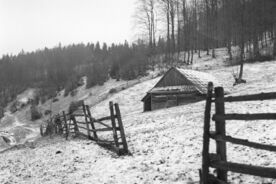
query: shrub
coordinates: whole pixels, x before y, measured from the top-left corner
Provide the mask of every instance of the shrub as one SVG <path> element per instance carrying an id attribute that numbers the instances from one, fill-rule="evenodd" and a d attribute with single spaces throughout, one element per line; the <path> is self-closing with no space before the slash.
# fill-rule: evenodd
<path id="1" fill-rule="evenodd" d="M 40 119 L 42 116 L 42 114 L 40 113 L 35 105 L 32 105 L 30 109 L 31 111 L 31 120 L 34 121 Z"/>
<path id="2" fill-rule="evenodd" d="M 72 96 L 74 96 L 76 92 L 74 92 L 76 88 L 83 85 L 84 83 L 85 82 L 81 79 L 78 78 L 80 77 L 74 76 L 76 77 L 72 77 L 71 80 L 68 81 L 65 86 L 64 97 L 68 96 L 70 94 Z"/>
<path id="3" fill-rule="evenodd" d="M 82 100 L 78 101 L 75 101 L 71 102 L 69 107 L 68 111 L 70 114 L 77 110 L 79 107 L 83 105 L 84 101 Z"/>
<path id="4" fill-rule="evenodd" d="M 118 91 L 114 88 L 110 89 L 109 92 L 110 94 L 115 93 Z"/>
<path id="5" fill-rule="evenodd" d="M 58 98 L 54 98 L 52 101 L 52 102 L 56 102 L 60 100 Z"/>
<path id="6" fill-rule="evenodd" d="M 44 96 L 40 98 L 41 105 L 42 104 L 44 104 L 47 100 L 48 99 Z"/>
<path id="7" fill-rule="evenodd" d="M 77 94 L 77 90 L 75 90 L 77 89 L 73 90 L 70 92 L 70 96 L 73 97 Z"/>
<path id="8" fill-rule="evenodd" d="M 49 110 L 45 110 L 44 114 L 45 116 L 50 114 L 52 111 L 48 109 Z"/>
<path id="9" fill-rule="evenodd" d="M 4 110 L 0 105 L 0 120 L 3 116 L 4 118 Z"/>
<path id="10" fill-rule="evenodd" d="M 17 103 L 15 102 L 13 102 L 10 107 L 10 109 L 9 109 L 11 113 L 15 113 L 17 110 Z"/>

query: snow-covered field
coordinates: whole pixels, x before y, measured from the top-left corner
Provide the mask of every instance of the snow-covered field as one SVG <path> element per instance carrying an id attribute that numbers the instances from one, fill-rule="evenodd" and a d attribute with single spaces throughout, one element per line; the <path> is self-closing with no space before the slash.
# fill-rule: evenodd
<path id="1" fill-rule="evenodd" d="M 204 101 L 172 108 L 143 113 L 143 105 L 140 101 L 147 91 L 160 79 L 156 78 L 141 83 L 122 91 L 91 107 L 92 116 L 99 117 L 108 115 L 108 102 L 111 101 L 119 103 L 129 147 L 132 156 L 126 156 L 118 157 L 113 153 L 100 147 L 89 140 L 71 139 L 67 141 L 63 138 L 58 137 L 41 139 L 33 143 L 26 144 L 0 154 L 0 183 L 24 183 L 28 184 L 47 183 L 67 183 L 71 184 L 80 183 L 149 183 L 198 183 L 199 179 L 198 171 L 201 167 L 201 160 L 203 123 Z M 232 72 L 237 67 L 206 67 L 205 70 L 219 78 L 229 90 L 232 95 L 249 94 L 276 91 L 276 61 L 251 64 L 246 64 L 244 70 L 244 78 L 248 83 L 232 87 L 233 81 Z M 227 134 L 233 136 L 258 142 L 276 145 L 276 121 L 233 121 L 227 123 Z M 231 144 L 227 144 L 228 160 L 231 161 L 270 167 L 276 167 L 276 153 L 257 150 Z M 264 101 L 260 102 L 236 103 L 226 105 L 226 112 L 248 113 L 253 112 L 276 112 L 276 101 Z M 246 175 L 229 173 L 229 180 L 233 183 L 276 183 L 276 180 L 262 178 Z M 213 141 L 210 150 L 215 150 Z"/>

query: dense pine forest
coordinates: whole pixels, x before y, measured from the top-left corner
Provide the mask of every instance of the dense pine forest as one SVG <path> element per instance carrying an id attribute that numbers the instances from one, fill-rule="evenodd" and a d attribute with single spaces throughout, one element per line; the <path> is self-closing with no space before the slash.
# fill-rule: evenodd
<path id="1" fill-rule="evenodd" d="M 229 55 L 229 61 L 234 60 L 238 61 L 241 69 L 238 78 L 242 80 L 242 71 L 244 63 L 271 59 L 276 56 L 276 0 L 136 0 L 136 10 L 133 20 L 139 39 L 132 43 L 114 44 L 110 45 L 97 43 L 77 44 L 65 46 L 60 44 L 54 48 L 47 48 L 31 52 L 21 52 L 16 55 L 3 55 L 0 61 L 0 115 L 4 107 L 20 93 L 29 87 L 39 89 L 39 100 L 42 104 L 46 99 L 53 98 L 59 90 L 65 89 L 65 95 L 69 95 L 71 91 L 81 84 L 80 80 L 83 76 L 87 76 L 87 88 L 97 85 L 101 85 L 110 78 L 121 80 L 130 80 L 146 75 L 148 69 L 152 69 L 155 64 L 162 63 L 168 65 L 181 64 L 192 64 L 196 53 L 200 57 L 206 54 L 216 58 L 216 48 L 226 47 Z M 271 48 L 271 52 L 263 54 L 260 50 L 267 47 Z M 233 48 L 238 48 L 238 54 L 233 54 Z"/>

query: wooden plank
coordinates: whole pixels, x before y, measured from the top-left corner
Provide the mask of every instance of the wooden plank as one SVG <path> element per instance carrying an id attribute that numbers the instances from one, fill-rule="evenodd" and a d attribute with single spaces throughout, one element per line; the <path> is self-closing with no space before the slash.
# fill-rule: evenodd
<path id="1" fill-rule="evenodd" d="M 243 164 L 229 162 L 221 161 L 211 161 L 210 163 L 211 167 L 227 171 L 230 171 L 239 173 L 246 174 L 263 177 L 271 178 L 276 179 L 276 170 L 275 168 L 265 167 L 255 166 Z"/>
<path id="2" fill-rule="evenodd" d="M 77 122 L 74 116 L 73 115 L 70 117 L 73 122 L 74 126 L 74 131 L 76 135 L 78 131 L 79 133 L 79 131 L 78 127 Z"/>
<path id="3" fill-rule="evenodd" d="M 227 102 L 235 102 L 246 101 L 250 101 L 267 100 L 276 99 L 276 92 L 271 92 L 273 93 L 264 93 L 249 95 L 237 96 L 233 96 L 225 97 L 224 101 Z"/>
<path id="4" fill-rule="evenodd" d="M 96 120 L 94 120 L 94 123 L 98 123 L 106 127 L 111 128 L 112 128 L 112 127 L 100 121 Z"/>
<path id="5" fill-rule="evenodd" d="M 86 124 L 85 122 L 75 121 L 79 124 L 87 125 Z"/>
<path id="6" fill-rule="evenodd" d="M 89 130 L 92 132 L 105 131 L 113 131 L 113 128 L 99 128 L 101 129 Z M 116 130 L 119 130 L 119 128 L 116 128 Z"/>
<path id="7" fill-rule="evenodd" d="M 89 118 L 92 129 L 92 130 L 95 130 L 94 119 L 92 117 L 89 106 L 87 105 L 86 104 L 87 115 L 88 113 L 88 118 Z M 92 137 L 96 140 L 98 140 L 98 137 L 96 132 L 94 131 L 93 134 L 94 137 Z"/>
<path id="8" fill-rule="evenodd" d="M 85 114 L 77 114 L 73 113 L 74 116 L 77 117 L 85 117 Z"/>
<path id="9" fill-rule="evenodd" d="M 215 121 L 232 120 L 275 120 L 276 118 L 276 113 L 264 113 L 248 114 L 239 114 L 233 113 L 235 114 L 229 114 L 221 115 L 215 114 L 212 119 Z"/>
<path id="10" fill-rule="evenodd" d="M 267 145 L 254 142 L 251 142 L 245 139 L 242 139 L 234 138 L 230 136 L 225 136 L 217 135 L 215 132 L 211 132 L 210 135 L 210 137 L 218 141 L 229 142 L 236 144 L 242 145 L 254 148 L 259 149 L 270 151 L 276 151 L 276 146 L 271 145 Z"/>
<path id="11" fill-rule="evenodd" d="M 116 123 L 114 113 L 113 101 L 112 103 L 110 100 L 109 104 L 110 114 L 111 120 L 113 131 L 113 136 L 115 144 L 116 147 L 119 148 L 118 139 L 116 128 Z"/>
<path id="12" fill-rule="evenodd" d="M 102 118 L 96 120 L 98 121 L 102 121 L 111 120 L 111 116 L 106 116 L 108 117 L 104 117 Z"/>
<path id="13" fill-rule="evenodd" d="M 66 134 L 65 133 L 66 139 L 67 140 L 68 140 L 69 132 L 67 122 L 67 120 L 66 116 L 65 111 L 63 111 L 63 115 L 64 121 L 65 130 Z"/>
<path id="14" fill-rule="evenodd" d="M 216 88 L 215 89 L 215 98 L 220 100 L 215 102 L 215 106 L 216 114 L 219 115 L 223 115 L 225 114 L 224 99 L 224 91 L 222 87 L 218 87 Z M 216 151 L 217 155 L 221 158 L 222 161 L 226 161 L 227 160 L 226 149 L 226 142 L 216 141 Z M 216 133 L 224 136 L 226 131 L 225 128 L 225 120 L 223 119 L 219 119 L 221 120 L 216 120 L 215 125 Z M 218 179 L 227 182 L 227 172 L 226 170 L 218 169 L 217 172 Z"/>
<path id="15" fill-rule="evenodd" d="M 202 161 L 202 180 L 203 184 L 207 184 L 208 183 L 209 167 L 209 162 L 210 164 L 209 157 L 209 144 L 210 140 L 209 136 L 211 111 L 211 104 L 213 89 L 213 83 L 209 82 L 211 83 L 208 83 L 208 90 L 206 98 L 205 112 L 204 119 L 204 125 L 203 142 Z"/>
<path id="16" fill-rule="evenodd" d="M 116 102 L 115 105 L 116 116 L 118 121 L 118 123 L 121 136 L 122 144 L 123 142 L 124 152 L 127 153 L 128 153 L 128 147 L 125 134 L 123 125 L 121 117 L 120 108 L 119 110 L 119 106 Z"/>
<path id="17" fill-rule="evenodd" d="M 83 109 L 83 112 L 85 116 L 85 122 L 87 130 L 87 134 L 90 140 L 91 136 L 89 126 L 87 113 L 86 112 L 86 108 L 84 104 L 82 105 Z"/>
<path id="18" fill-rule="evenodd" d="M 77 127 L 80 129 L 86 130 L 91 131 L 85 127 L 79 126 Z"/>

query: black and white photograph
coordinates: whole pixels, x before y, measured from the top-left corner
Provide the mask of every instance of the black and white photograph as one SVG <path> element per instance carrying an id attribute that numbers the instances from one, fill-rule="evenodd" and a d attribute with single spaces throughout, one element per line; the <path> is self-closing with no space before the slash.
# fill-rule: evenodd
<path id="1" fill-rule="evenodd" d="M 0 184 L 252 184 L 276 184 L 276 0 L 0 0 Z"/>

